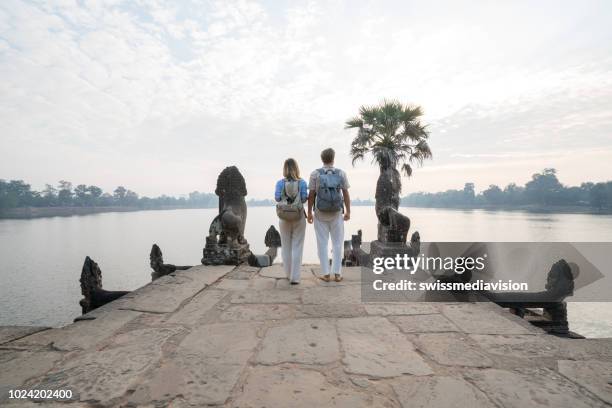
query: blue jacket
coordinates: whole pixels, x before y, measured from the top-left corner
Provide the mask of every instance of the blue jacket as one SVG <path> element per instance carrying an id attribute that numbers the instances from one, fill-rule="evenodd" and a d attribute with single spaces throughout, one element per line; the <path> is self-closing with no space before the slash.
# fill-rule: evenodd
<path id="1" fill-rule="evenodd" d="M 299 181 L 299 187 L 300 197 L 302 202 L 306 202 L 308 197 L 308 193 L 307 184 L 305 180 L 301 179 Z M 285 179 L 281 179 L 276 183 L 275 192 L 275 199 L 277 202 L 281 200 L 281 194 L 285 186 Z"/>

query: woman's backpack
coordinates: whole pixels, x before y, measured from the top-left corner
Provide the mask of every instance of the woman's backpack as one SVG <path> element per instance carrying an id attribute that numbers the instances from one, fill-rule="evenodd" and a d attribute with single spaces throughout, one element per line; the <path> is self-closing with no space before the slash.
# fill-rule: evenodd
<path id="1" fill-rule="evenodd" d="M 279 218 L 286 221 L 296 221 L 304 217 L 304 210 L 300 195 L 299 181 L 285 179 L 283 188 L 281 191 L 281 199 L 276 206 L 276 211 Z"/>

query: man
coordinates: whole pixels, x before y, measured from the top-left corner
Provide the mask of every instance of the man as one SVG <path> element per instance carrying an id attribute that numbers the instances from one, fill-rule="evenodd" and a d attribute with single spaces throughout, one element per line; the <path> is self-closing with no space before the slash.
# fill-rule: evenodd
<path id="1" fill-rule="evenodd" d="M 332 243 L 332 260 L 331 271 L 336 282 L 340 282 L 342 278 L 341 269 L 341 261 L 343 253 L 344 229 L 344 221 L 350 220 L 350 198 L 348 190 L 349 184 L 345 172 L 334 167 L 335 151 L 330 148 L 321 151 L 321 159 L 323 163 L 323 167 L 314 171 L 310 176 L 309 185 L 308 210 L 307 218 L 309 223 L 314 224 L 321 269 L 321 279 L 330 282 L 330 269 L 328 257 L 328 243 L 331 236 Z M 316 209 L 313 216 L 313 207 Z"/>

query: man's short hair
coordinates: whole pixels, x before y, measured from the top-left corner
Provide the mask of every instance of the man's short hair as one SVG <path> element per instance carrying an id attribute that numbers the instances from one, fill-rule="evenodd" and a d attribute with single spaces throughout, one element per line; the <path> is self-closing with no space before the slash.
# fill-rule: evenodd
<path id="1" fill-rule="evenodd" d="M 333 162 L 335 157 L 335 151 L 331 148 L 327 148 L 321 152 L 321 159 L 324 164 L 329 164 Z"/>

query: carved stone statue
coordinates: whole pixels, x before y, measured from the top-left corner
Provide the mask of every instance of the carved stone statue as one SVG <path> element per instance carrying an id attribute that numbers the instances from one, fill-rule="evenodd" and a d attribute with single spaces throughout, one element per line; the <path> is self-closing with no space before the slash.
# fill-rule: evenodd
<path id="1" fill-rule="evenodd" d="M 244 236 L 247 213 L 245 197 L 247 193 L 245 180 L 239 170 L 234 165 L 224 169 L 218 177 L 215 193 L 219 198 L 219 213 L 213 220 L 209 229 L 209 234 L 206 239 L 206 245 L 203 251 L 202 263 L 206 265 L 237 264 L 247 261 L 250 254 L 249 245 Z"/>
<path id="2" fill-rule="evenodd" d="M 121 297 L 130 292 L 127 291 L 109 291 L 102 289 L 102 273 L 97 263 L 87 256 L 85 259 L 82 270 L 80 279 L 81 291 L 84 298 L 79 303 L 82 308 L 82 313 L 85 314 L 112 301 Z"/>
<path id="3" fill-rule="evenodd" d="M 394 167 L 384 161 L 380 163 L 380 175 L 377 182 L 375 199 L 376 198 L 375 209 L 378 221 L 378 239 L 371 244 L 371 257 L 390 256 L 395 256 L 395 254 L 407 254 L 410 256 L 417 256 L 420 250 L 420 238 L 417 231 L 413 236 L 410 245 L 407 244 L 407 238 L 410 227 L 410 219 L 398 211 L 400 201 L 401 183 L 400 172 Z"/>
<path id="4" fill-rule="evenodd" d="M 263 267 L 271 266 L 273 263 L 277 255 L 278 249 L 281 245 L 281 241 L 280 234 L 272 224 L 267 231 L 264 240 L 265 244 L 268 249 L 264 255 L 259 255 L 251 254 L 249 257 L 248 262 L 250 266 Z"/>
<path id="5" fill-rule="evenodd" d="M 351 236 L 351 240 L 344 241 L 344 256 L 342 262 L 343 266 L 361 266 L 361 260 L 364 254 L 363 250 L 361 249 L 362 239 L 362 230 L 358 230 L 357 234 Z"/>
<path id="6" fill-rule="evenodd" d="M 486 292 L 485 296 L 492 301 L 503 307 L 512 309 L 514 313 L 524 318 L 528 312 L 527 308 L 542 308 L 543 312 L 542 319 L 534 320 L 530 320 L 531 323 L 544 329 L 549 333 L 562 336 L 570 336 L 565 298 L 574 294 L 574 278 L 570 265 L 563 259 L 562 259 L 553 264 L 547 276 L 547 280 L 544 291 L 536 292 Z"/>
<path id="7" fill-rule="evenodd" d="M 397 216 L 390 210 L 394 210 L 396 214 L 399 207 L 400 198 L 401 182 L 400 174 L 397 169 L 393 167 L 388 167 L 384 168 L 381 164 L 381 171 L 377 182 L 375 198 L 376 200 L 375 209 L 378 220 L 378 240 L 381 242 L 400 242 L 398 241 L 389 239 L 388 233 L 391 229 L 392 218 Z M 409 218 L 407 222 L 409 228 Z"/>
<path id="8" fill-rule="evenodd" d="M 191 266 L 178 266 L 171 264 L 164 264 L 162 251 L 157 244 L 153 244 L 150 254 L 150 265 L 153 270 L 151 274 L 152 280 L 155 280 L 163 276 L 167 275 L 176 271 L 177 270 L 185 270 L 191 268 Z"/>

